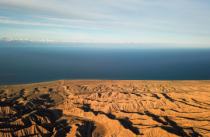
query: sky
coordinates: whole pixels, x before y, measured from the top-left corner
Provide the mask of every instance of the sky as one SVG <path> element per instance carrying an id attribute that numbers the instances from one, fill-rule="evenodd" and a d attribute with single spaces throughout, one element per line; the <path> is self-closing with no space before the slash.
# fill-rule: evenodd
<path id="1" fill-rule="evenodd" d="M 40 41 L 63 42 L 82 42 L 105 43 L 158 43 L 184 45 L 193 45 L 210 47 L 210 0 L 0 0 L 0 40 L 21 40 Z"/>

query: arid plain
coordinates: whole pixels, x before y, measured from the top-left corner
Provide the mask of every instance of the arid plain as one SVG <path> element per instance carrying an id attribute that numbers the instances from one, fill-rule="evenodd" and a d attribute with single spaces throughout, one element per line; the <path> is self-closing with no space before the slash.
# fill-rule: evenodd
<path id="1" fill-rule="evenodd" d="M 179 136 L 184 137 L 210 137 L 210 81 L 144 81 L 122 80 L 60 80 L 56 81 L 30 84 L 4 86 L 0 86 L 0 112 L 2 113 L 0 117 L 0 136 L 10 136 L 43 135 L 77 137 L 136 137 L 140 136 L 147 137 L 175 137 Z"/>

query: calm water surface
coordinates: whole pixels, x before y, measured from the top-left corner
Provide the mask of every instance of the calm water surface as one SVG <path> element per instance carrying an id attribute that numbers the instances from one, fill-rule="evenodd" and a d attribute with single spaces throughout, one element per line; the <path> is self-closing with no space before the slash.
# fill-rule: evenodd
<path id="1" fill-rule="evenodd" d="M 45 81 L 63 79 L 128 79 L 151 80 L 210 80 L 210 49 L 118 49 L 85 47 L 84 45 L 80 46 L 73 44 L 69 44 L 69 46 L 54 44 L 23 43 L 9 42 L 11 43 L 0 42 L 0 84 L 28 83 L 33 82 Z"/>

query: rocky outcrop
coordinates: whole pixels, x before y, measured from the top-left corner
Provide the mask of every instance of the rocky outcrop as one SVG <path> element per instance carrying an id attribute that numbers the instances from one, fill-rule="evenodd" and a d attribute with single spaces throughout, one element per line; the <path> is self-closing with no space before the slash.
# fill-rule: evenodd
<path id="1" fill-rule="evenodd" d="M 3 137 L 25 137 L 34 136 L 39 137 L 37 136 L 44 137 L 52 137 L 50 136 L 59 137 L 66 136 L 66 134 L 70 131 L 70 127 L 67 120 L 63 118 L 63 113 L 61 110 L 52 108 L 54 105 L 54 101 L 50 98 L 49 94 L 46 94 L 40 95 L 31 99 L 27 100 L 24 90 L 20 91 L 18 94 L 14 95 L 10 95 L 10 96 L 2 90 L 0 94 L 0 136 Z"/>

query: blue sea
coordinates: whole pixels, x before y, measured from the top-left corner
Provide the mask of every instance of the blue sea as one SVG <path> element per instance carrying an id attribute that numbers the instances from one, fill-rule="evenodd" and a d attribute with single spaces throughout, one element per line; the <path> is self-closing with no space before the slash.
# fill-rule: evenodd
<path id="1" fill-rule="evenodd" d="M 65 79 L 114 79 L 125 80 L 210 80 L 210 49 L 203 49 L 195 48 L 197 49 L 171 48 L 128 48 L 130 45 L 120 47 L 120 43 L 116 48 L 110 48 L 116 46 L 109 45 L 106 46 L 106 44 L 90 46 L 91 44 L 68 43 L 64 44 L 54 43 L 55 44 L 24 42 L 0 42 L 0 84 L 9 84 L 26 83 L 46 81 Z"/>

